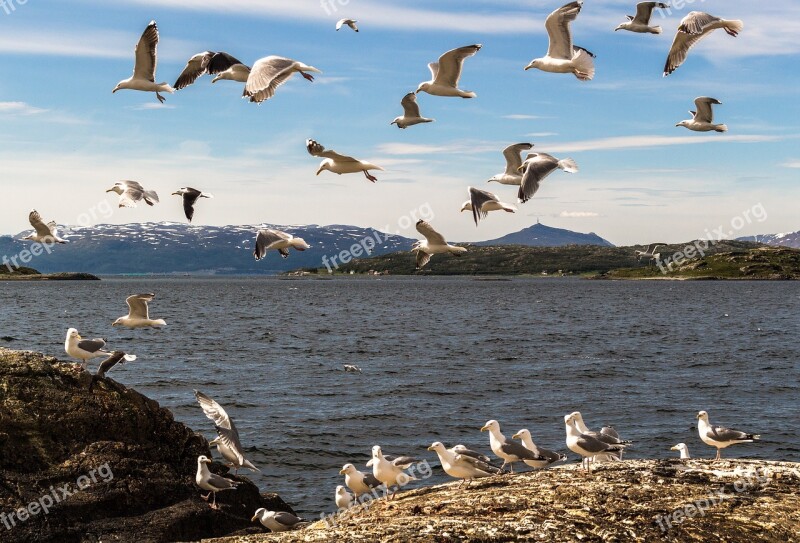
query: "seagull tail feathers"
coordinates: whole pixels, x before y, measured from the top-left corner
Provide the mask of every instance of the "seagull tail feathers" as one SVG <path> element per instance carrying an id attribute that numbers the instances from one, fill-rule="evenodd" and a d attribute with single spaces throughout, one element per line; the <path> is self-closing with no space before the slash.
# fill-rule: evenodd
<path id="1" fill-rule="evenodd" d="M 719 124 L 715 129 L 716 132 L 727 132 L 728 130 L 728 128 L 726 124 Z"/>
<path id="2" fill-rule="evenodd" d="M 564 171 L 570 173 L 576 173 L 580 170 L 577 164 L 572 158 L 566 158 L 558 162 L 558 167 Z"/>
<path id="3" fill-rule="evenodd" d="M 663 30 L 661 26 L 656 26 L 651 28 L 651 33 L 656 34 L 662 34 L 663 32 Z"/>
<path id="4" fill-rule="evenodd" d="M 135 355 L 127 354 L 124 356 L 124 360 L 128 362 L 131 362 L 136 360 L 137 358 L 137 356 Z"/>
<path id="5" fill-rule="evenodd" d="M 724 27 L 726 31 L 729 35 L 735 36 L 744 29 L 744 24 L 742 20 L 723 20 Z"/>
<path id="6" fill-rule="evenodd" d="M 254 472 L 260 472 L 261 470 L 253 465 L 249 460 L 244 460 L 243 465 L 243 466 L 248 468 L 249 469 Z"/>

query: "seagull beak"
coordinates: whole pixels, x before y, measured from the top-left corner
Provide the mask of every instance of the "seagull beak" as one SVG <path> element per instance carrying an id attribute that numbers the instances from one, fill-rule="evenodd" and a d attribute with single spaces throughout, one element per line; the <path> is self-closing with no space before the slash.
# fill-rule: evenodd
<path id="1" fill-rule="evenodd" d="M 669 449 L 672 450 L 679 450 L 677 446 L 677 445 L 673 446 Z"/>
<path id="2" fill-rule="evenodd" d="M 515 433 L 512 437 L 512 439 L 518 439 L 520 438 L 520 434 L 519 433 Z"/>
<path id="3" fill-rule="evenodd" d="M 339 474 L 344 475 L 346 474 L 346 471 L 343 469 L 339 471 Z"/>
<path id="4" fill-rule="evenodd" d="M 520 166 L 517 169 L 518 172 L 522 172 L 524 168 L 524 164 Z"/>
<path id="5" fill-rule="evenodd" d="M 119 323 L 115 321 L 115 322 L 112 323 L 112 327 L 117 326 Z"/>
<path id="6" fill-rule="evenodd" d="M 317 176 L 320 175 L 320 174 L 323 170 L 321 167 L 316 173 Z"/>
<path id="7" fill-rule="evenodd" d="M 174 195 L 180 195 L 178 196 L 182 195 L 178 192 L 175 192 L 171 194 Z"/>
<path id="8" fill-rule="evenodd" d="M 111 189 L 109 189 L 105 191 L 106 193 L 111 192 L 113 192 L 113 188 Z"/>
<path id="9" fill-rule="evenodd" d="M 78 334 L 75 335 L 76 339 L 80 340 L 83 338 Z"/>
<path id="10" fill-rule="evenodd" d="M 483 432 L 488 430 L 488 426 L 483 426 L 480 431 Z"/>
<path id="11" fill-rule="evenodd" d="M 429 451 L 433 451 L 436 449 L 432 446 L 430 446 L 426 449 Z"/>
<path id="12" fill-rule="evenodd" d="M 253 522 L 257 521 L 258 517 L 259 516 L 255 515 L 251 518 L 251 522 Z"/>
<path id="13" fill-rule="evenodd" d="M 674 126 L 679 127 L 682 125 L 679 123 Z"/>

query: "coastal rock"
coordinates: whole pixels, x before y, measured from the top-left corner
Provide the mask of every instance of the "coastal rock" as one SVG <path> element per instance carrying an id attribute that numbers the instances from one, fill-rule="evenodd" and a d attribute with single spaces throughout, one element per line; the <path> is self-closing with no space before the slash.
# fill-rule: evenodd
<path id="1" fill-rule="evenodd" d="M 201 491 L 193 484 L 198 455 L 212 456 L 205 438 L 173 419 L 172 413 L 146 397 L 107 378 L 99 380 L 89 392 L 92 376 L 75 365 L 39 354 L 0 349 L 0 540 L 4 543 L 28 542 L 47 543 L 196 541 L 204 537 L 261 532 L 261 528 L 250 520 L 257 507 L 292 511 L 277 495 L 261 495 L 257 487 L 246 478 L 227 476 L 242 481 L 237 490 L 218 493 L 217 502 L 221 509 L 215 511 L 200 497 Z M 216 464 L 211 470 L 224 475 L 228 468 Z"/>
<path id="2" fill-rule="evenodd" d="M 336 525 L 332 527 L 321 521 L 299 531 L 281 534 L 233 537 L 207 540 L 203 543 L 329 543 L 462 543 L 539 542 L 557 543 L 578 542 L 659 542 L 692 543 L 710 542 L 743 543 L 800 541 L 800 464 L 745 460 L 727 460 L 713 464 L 708 460 L 671 460 L 631 460 L 598 466 L 591 477 L 581 473 L 576 465 L 514 475 L 502 475 L 476 481 L 470 487 L 458 489 L 454 483 L 402 492 L 394 501 L 378 500 L 366 508 L 336 517 Z"/>

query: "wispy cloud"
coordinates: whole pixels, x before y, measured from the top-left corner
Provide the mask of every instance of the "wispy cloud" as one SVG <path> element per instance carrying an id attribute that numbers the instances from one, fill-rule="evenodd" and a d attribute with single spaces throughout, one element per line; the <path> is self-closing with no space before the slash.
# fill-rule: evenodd
<path id="1" fill-rule="evenodd" d="M 34 115 L 43 113 L 48 110 L 36 107 L 24 102 L 14 101 L 9 102 L 0 102 L 0 114 L 5 115 Z"/>
<path id="2" fill-rule="evenodd" d="M 548 150 L 555 152 L 572 152 L 650 148 L 665 146 L 694 145 L 723 142 L 728 143 L 755 143 L 776 141 L 782 139 L 780 136 L 766 135 L 725 135 L 713 137 L 704 136 L 669 136 L 635 135 L 631 136 L 612 137 L 572 142 L 548 144 Z"/>
<path id="3" fill-rule="evenodd" d="M 796 169 L 800 169 L 800 160 L 796 159 L 793 159 L 788 161 L 781 164 L 782 167 L 787 168 Z"/>
<path id="4" fill-rule="evenodd" d="M 510 115 L 505 115 L 501 118 L 515 120 L 535 120 L 547 118 L 541 116 L 525 114 L 508 114 Z"/>
<path id="5" fill-rule="evenodd" d="M 601 215 L 596 212 L 574 211 L 561 211 L 556 217 L 563 218 L 587 218 L 600 217 Z"/>
<path id="6" fill-rule="evenodd" d="M 175 109 L 175 105 L 171 105 L 164 103 L 148 102 L 133 106 L 129 106 L 130 109 L 138 111 L 156 110 L 167 109 Z"/>

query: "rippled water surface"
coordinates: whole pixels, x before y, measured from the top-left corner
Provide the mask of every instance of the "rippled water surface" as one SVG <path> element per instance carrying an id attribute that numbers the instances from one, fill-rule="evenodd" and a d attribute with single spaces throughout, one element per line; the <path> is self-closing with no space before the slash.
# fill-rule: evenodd
<path id="1" fill-rule="evenodd" d="M 668 447 L 684 440 L 693 455 L 714 456 L 697 436 L 694 416 L 699 409 L 708 410 L 713 422 L 763 434 L 763 443 L 729 448 L 725 455 L 800 461 L 797 415 L 800 408 L 800 346 L 798 342 L 800 282 L 607 282 L 572 279 L 523 279 L 488 281 L 469 278 L 360 278 L 291 280 L 272 278 L 110 278 L 97 282 L 0 283 L 0 336 L 12 336 L 16 341 L 0 343 L 11 348 L 39 350 L 62 358 L 65 329 L 76 326 L 84 337 L 105 337 L 111 348 L 136 353 L 140 360 L 112 371 L 111 377 L 153 398 L 173 411 L 177 419 L 213 438 L 213 426 L 194 401 L 193 388 L 213 396 L 235 420 L 250 459 L 264 471 L 251 477 L 265 491 L 275 491 L 307 516 L 334 510 L 333 494 L 342 464 L 352 462 L 365 471 L 371 445 L 380 444 L 388 454 L 412 454 L 436 464 L 431 482 L 444 481 L 435 455 L 424 450 L 431 442 L 462 443 L 489 452 L 487 435 L 478 431 L 487 419 L 498 418 L 507 437 L 527 426 L 538 444 L 566 452 L 562 415 L 580 409 L 591 428 L 612 423 L 625 438 L 636 441 L 630 457 L 662 457 L 674 455 Z M 126 312 L 125 296 L 148 291 L 157 293 L 150 316 L 167 319 L 166 329 L 133 331 L 111 328 L 111 321 Z M 364 374 L 343 373 L 342 363 L 361 365 Z"/>

